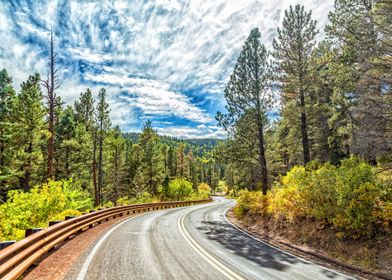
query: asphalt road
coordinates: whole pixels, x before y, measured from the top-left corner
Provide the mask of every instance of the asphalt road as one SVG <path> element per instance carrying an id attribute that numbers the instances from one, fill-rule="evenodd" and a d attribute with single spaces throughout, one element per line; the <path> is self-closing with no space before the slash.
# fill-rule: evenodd
<path id="1" fill-rule="evenodd" d="M 228 222 L 223 213 L 233 205 L 234 201 L 226 199 L 218 199 L 212 203 L 195 206 L 170 209 L 146 213 L 127 220 L 108 231 L 80 261 L 80 268 L 75 275 L 71 275 L 68 279 L 187 279 L 323 279 L 351 279 L 348 277 L 304 260 L 267 245 L 255 239 L 240 231 Z"/>

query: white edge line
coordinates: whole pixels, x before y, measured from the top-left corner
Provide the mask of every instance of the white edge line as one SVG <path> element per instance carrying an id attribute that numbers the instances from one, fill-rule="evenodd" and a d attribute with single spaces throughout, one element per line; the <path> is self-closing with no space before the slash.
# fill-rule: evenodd
<path id="1" fill-rule="evenodd" d="M 139 217 L 149 212 L 146 212 L 139 215 L 134 216 L 127 219 L 118 224 L 105 233 L 105 235 L 97 242 L 92 250 L 89 254 L 84 263 L 76 279 L 79 280 L 84 280 L 85 276 L 92 261 L 95 255 L 99 248 L 102 244 L 109 236 L 114 231 L 122 225 L 127 222 L 137 217 Z"/>
<path id="2" fill-rule="evenodd" d="M 334 270 L 328 268 L 314 262 L 293 254 L 289 252 L 277 247 L 262 240 L 243 230 L 231 222 L 227 217 L 227 212 L 233 207 L 229 207 L 231 208 L 227 208 L 224 212 L 223 215 L 226 221 L 235 228 L 253 239 L 263 244 L 273 248 L 293 257 L 297 258 L 307 263 L 315 265 L 321 268 L 348 278 L 351 279 L 356 279 L 351 276 L 344 274 Z M 359 277 L 359 279 L 365 279 L 360 277 Z"/>

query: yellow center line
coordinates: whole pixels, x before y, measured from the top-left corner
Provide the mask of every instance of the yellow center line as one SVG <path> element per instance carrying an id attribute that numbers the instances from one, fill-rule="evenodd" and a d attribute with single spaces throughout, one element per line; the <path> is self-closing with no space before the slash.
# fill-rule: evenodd
<path id="1" fill-rule="evenodd" d="M 229 279 L 234 280 L 245 280 L 244 278 L 239 275 L 223 264 L 210 254 L 204 249 L 191 237 L 189 233 L 186 229 L 184 223 L 185 216 L 189 214 L 191 211 L 188 212 L 183 214 L 178 221 L 178 226 L 180 230 L 180 231 L 184 237 L 193 249 L 211 265 Z"/>

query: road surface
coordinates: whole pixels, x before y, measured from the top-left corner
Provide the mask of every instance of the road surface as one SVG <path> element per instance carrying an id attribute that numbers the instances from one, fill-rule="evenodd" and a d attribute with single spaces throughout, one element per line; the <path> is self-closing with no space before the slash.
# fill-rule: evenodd
<path id="1" fill-rule="evenodd" d="M 67 279 L 150 279 L 267 279 L 351 279 L 349 277 L 312 263 L 275 248 L 271 247 L 240 231 L 227 221 L 224 214 L 226 210 L 233 206 L 234 201 L 218 197 L 214 202 L 208 204 L 149 212 L 129 219 L 110 229 L 80 261 L 80 269 Z"/>

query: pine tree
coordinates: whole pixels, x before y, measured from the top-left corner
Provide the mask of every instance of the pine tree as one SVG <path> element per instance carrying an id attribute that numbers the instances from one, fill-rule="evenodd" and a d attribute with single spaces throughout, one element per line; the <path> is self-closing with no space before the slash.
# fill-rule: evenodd
<path id="1" fill-rule="evenodd" d="M 71 178 L 74 170 L 72 169 L 73 161 L 73 154 L 78 150 L 79 146 L 75 138 L 76 134 L 76 124 L 74 112 L 72 107 L 68 106 L 62 113 L 56 126 L 56 139 L 57 139 L 55 147 L 56 169 L 56 179 Z"/>
<path id="2" fill-rule="evenodd" d="M 273 54 L 278 63 L 278 70 L 280 74 L 280 80 L 283 92 L 283 102 L 290 102 L 292 99 L 299 107 L 301 133 L 303 153 L 304 164 L 308 163 L 311 159 L 310 154 L 310 147 L 308 133 L 308 118 L 306 110 L 306 105 L 309 93 L 311 82 L 310 76 L 312 71 L 309 66 L 309 59 L 315 43 L 314 37 L 317 33 L 316 26 L 316 21 L 311 19 L 312 13 L 305 11 L 303 6 L 297 5 L 293 8 L 291 5 L 288 11 L 286 9 L 282 28 L 278 28 L 278 34 L 277 39 L 274 39 L 273 44 L 275 50 Z"/>
<path id="3" fill-rule="evenodd" d="M 168 169 L 170 177 L 172 177 L 172 178 L 176 176 L 176 163 L 175 150 L 173 146 L 174 145 L 170 145 L 168 152 Z"/>
<path id="4" fill-rule="evenodd" d="M 228 113 L 224 115 L 218 112 L 217 119 L 220 125 L 230 132 L 234 128 L 246 114 L 250 114 L 254 116 L 250 120 L 255 124 L 257 131 L 258 160 L 261 184 L 264 195 L 268 188 L 268 174 L 265 153 L 264 132 L 267 121 L 267 117 L 273 108 L 274 104 L 274 99 L 271 91 L 272 73 L 270 65 L 268 61 L 268 52 L 265 47 L 261 42 L 261 35 L 258 29 L 254 28 L 251 32 L 245 43 L 235 66 L 234 71 L 225 90 L 225 97 L 228 104 L 227 109 Z"/>
<path id="5" fill-rule="evenodd" d="M 99 203 L 102 203 L 102 192 L 104 184 L 104 164 L 103 160 L 104 146 L 104 141 L 107 136 L 109 130 L 111 125 L 109 114 L 110 111 L 108 103 L 106 101 L 106 92 L 103 87 L 99 92 L 98 97 L 97 110 L 96 108 L 97 114 L 97 128 L 98 150 L 98 163 L 97 167 L 98 171 L 98 193 L 100 194 Z"/>
<path id="6" fill-rule="evenodd" d="M 5 69 L 0 71 L 0 185 L 2 186 L 0 189 L 0 198 L 4 198 L 6 194 L 7 189 L 13 187 L 8 184 L 11 183 L 12 184 L 12 178 L 15 177 L 15 170 L 12 170 L 12 155 L 14 151 L 18 147 L 14 147 L 13 143 L 14 137 L 14 113 L 16 97 L 15 92 L 12 85 L 12 78 L 10 77 Z"/>
<path id="7" fill-rule="evenodd" d="M 120 129 L 117 125 L 111 132 L 107 142 L 108 142 L 108 176 L 109 178 L 108 191 L 106 191 L 107 197 L 115 203 L 116 203 L 120 196 L 124 195 L 125 169 L 124 171 L 125 141 Z"/>
<path id="8" fill-rule="evenodd" d="M 144 124 L 142 132 L 140 136 L 140 142 L 141 156 L 140 163 L 135 180 L 136 180 L 136 184 L 139 191 L 147 191 L 154 195 L 156 195 L 158 191 L 158 187 L 162 184 L 163 176 L 163 160 L 161 150 L 161 146 L 159 137 L 152 127 L 151 121 L 148 121 Z"/>
<path id="9" fill-rule="evenodd" d="M 82 155 L 79 160 L 81 167 L 80 171 L 85 170 L 85 167 L 91 166 L 89 174 L 92 174 L 91 179 L 93 185 L 94 201 L 95 206 L 99 205 L 99 192 L 97 178 L 97 142 L 98 144 L 97 136 L 96 115 L 93 96 L 91 90 L 87 88 L 86 92 L 80 94 L 79 100 L 75 102 L 74 106 L 75 112 L 75 118 L 77 122 L 77 135 L 76 133 L 77 140 L 80 146 L 80 155 Z M 83 181 L 84 185 L 88 186 L 85 181 Z"/>
<path id="10" fill-rule="evenodd" d="M 15 162 L 18 165 L 21 172 L 19 179 L 20 179 L 20 184 L 25 191 L 30 191 L 31 185 L 41 181 L 43 173 L 40 169 L 43 159 L 42 151 L 40 148 L 43 139 L 47 139 L 49 133 L 46 127 L 44 118 L 46 114 L 46 110 L 43 106 L 43 98 L 40 86 L 40 77 L 38 73 L 29 77 L 27 81 L 22 83 L 21 87 L 21 91 L 17 98 L 16 110 L 15 115 L 16 116 L 15 123 L 17 127 L 16 132 L 16 144 L 20 149 L 17 154 Z"/>
<path id="11" fill-rule="evenodd" d="M 133 195 L 133 196 L 137 195 L 138 191 L 136 179 L 135 179 L 137 174 L 139 170 L 138 169 L 141 163 L 142 156 L 142 152 L 140 144 L 136 144 L 130 145 L 128 141 L 126 157 L 126 162 L 127 176 L 126 174 L 128 185 L 128 195 Z"/>
<path id="12" fill-rule="evenodd" d="M 184 143 L 180 143 L 177 148 L 176 151 L 176 169 L 177 173 L 176 176 L 180 178 L 183 178 L 185 175 L 185 147 Z"/>
<path id="13" fill-rule="evenodd" d="M 348 84 L 356 83 L 353 88 L 344 92 L 340 99 L 345 101 L 344 95 L 349 95 L 353 101 L 347 111 L 353 120 L 350 135 L 352 142 L 350 152 L 360 155 L 370 161 L 375 161 L 377 157 L 387 155 L 392 148 L 391 138 L 392 132 L 392 94 L 390 89 L 384 86 L 392 83 L 391 69 L 392 65 L 390 58 L 392 51 L 391 39 L 392 35 L 392 26 L 390 13 L 392 6 L 391 1 L 359 1 L 351 0 L 347 1 L 337 0 L 335 4 L 335 9 L 329 15 L 330 23 L 326 28 L 327 33 L 343 54 L 347 58 L 343 68 L 347 68 L 346 72 L 352 72 Z"/>

